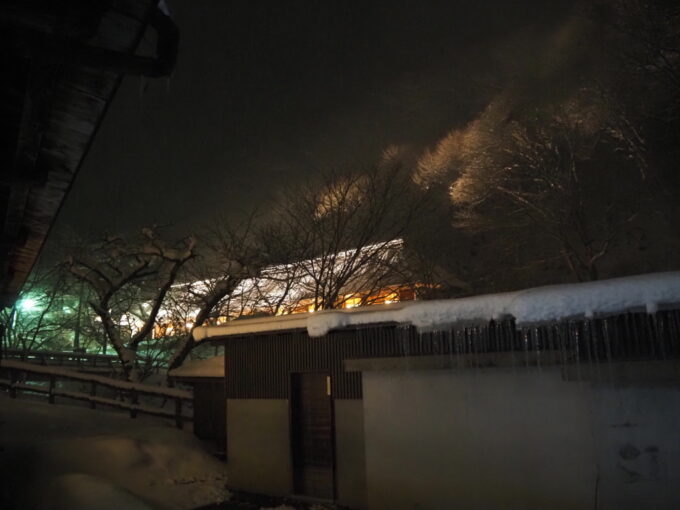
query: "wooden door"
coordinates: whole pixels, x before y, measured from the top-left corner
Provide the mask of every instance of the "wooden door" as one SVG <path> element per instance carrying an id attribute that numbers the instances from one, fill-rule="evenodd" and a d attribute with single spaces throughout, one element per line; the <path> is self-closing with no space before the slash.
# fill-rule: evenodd
<path id="1" fill-rule="evenodd" d="M 297 494 L 326 499 L 334 499 L 334 430 L 330 378 L 327 373 L 292 373 L 291 390 L 291 419 L 294 478 L 294 489 Z"/>

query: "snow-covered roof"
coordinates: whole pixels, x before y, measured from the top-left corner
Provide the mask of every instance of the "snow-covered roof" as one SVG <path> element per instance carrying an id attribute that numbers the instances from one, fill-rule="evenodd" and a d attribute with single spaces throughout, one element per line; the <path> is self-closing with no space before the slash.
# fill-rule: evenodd
<path id="1" fill-rule="evenodd" d="M 201 378 L 225 378 L 225 368 L 224 370 L 225 361 L 224 356 L 216 356 L 210 358 L 197 360 L 187 361 L 179 367 L 169 371 L 168 375 L 172 377 Z"/>
<path id="2" fill-rule="evenodd" d="M 415 301 L 350 309 L 319 311 L 315 312 L 235 321 L 219 326 L 208 326 L 194 329 L 194 339 L 198 341 L 209 338 L 298 329 L 306 329 L 311 337 L 322 336 L 333 330 L 345 327 L 385 323 L 396 323 L 415 326 L 419 331 L 443 329 L 462 323 L 486 322 L 506 318 L 514 318 L 518 326 L 572 318 L 605 316 L 632 311 L 646 311 L 653 314 L 660 306 L 680 305 L 680 272 L 665 272 L 610 279 L 592 282 L 546 286 L 510 292 L 447 300 Z"/>

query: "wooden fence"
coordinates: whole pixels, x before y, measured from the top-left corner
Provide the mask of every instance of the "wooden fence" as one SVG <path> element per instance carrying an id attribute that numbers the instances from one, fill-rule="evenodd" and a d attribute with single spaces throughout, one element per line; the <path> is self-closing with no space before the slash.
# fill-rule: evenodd
<path id="1" fill-rule="evenodd" d="M 191 421 L 193 417 L 183 414 L 184 404 L 194 401 L 191 392 L 174 388 L 158 387 L 114 379 L 106 377 L 69 370 L 61 367 L 45 366 L 4 358 L 0 363 L 0 387 L 8 390 L 11 397 L 16 399 L 18 391 L 47 395 L 49 403 L 54 404 L 56 396 L 89 402 L 90 408 L 95 409 L 99 404 L 129 411 L 130 418 L 136 418 L 139 413 L 174 419 L 177 427 L 181 429 L 184 421 Z M 169 410 L 162 406 L 156 407 L 139 403 L 139 396 L 150 396 L 173 402 L 173 409 Z M 57 384 L 62 381 L 76 381 L 88 386 L 89 392 L 64 390 Z M 107 388 L 113 391 L 117 398 L 104 397 L 97 394 L 98 388 Z M 39 385 L 39 381 L 48 383 Z"/>
<path id="2" fill-rule="evenodd" d="M 59 366 L 81 371 L 111 373 L 122 372 L 122 367 L 119 357 L 115 355 L 57 351 L 39 350 L 6 349 L 2 353 L 2 358 L 30 362 L 36 364 L 47 366 Z M 144 362 L 135 361 L 141 366 L 145 366 Z"/>

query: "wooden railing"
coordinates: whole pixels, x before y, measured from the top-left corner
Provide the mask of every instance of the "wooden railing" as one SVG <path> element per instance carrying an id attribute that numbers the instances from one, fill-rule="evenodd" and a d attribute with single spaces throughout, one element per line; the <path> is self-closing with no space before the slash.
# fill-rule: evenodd
<path id="1" fill-rule="evenodd" d="M 45 366 L 54 366 L 67 367 L 78 371 L 106 373 L 112 374 L 122 372 L 122 365 L 118 356 L 116 355 L 58 351 L 37 350 L 7 349 L 2 352 L 2 358 L 24 361 Z M 134 365 L 144 370 L 147 368 L 147 362 L 143 360 L 136 360 Z"/>
<path id="2" fill-rule="evenodd" d="M 90 408 L 94 409 L 99 404 L 129 411 L 130 418 L 136 418 L 139 413 L 174 419 L 177 427 L 182 428 L 184 421 L 191 421 L 193 417 L 183 414 L 184 404 L 194 401 L 191 392 L 173 388 L 152 386 L 69 370 L 61 367 L 45 366 L 5 358 L 0 363 L 0 387 L 8 390 L 11 398 L 16 398 L 18 392 L 26 392 L 47 395 L 49 403 L 54 404 L 56 396 L 89 402 Z M 162 406 L 156 407 L 139 403 L 139 396 L 148 396 L 174 402 L 173 409 L 169 410 Z M 74 381 L 82 383 L 88 387 L 88 392 L 66 390 L 58 387 L 60 381 Z M 115 398 L 101 396 L 97 394 L 98 388 L 107 388 L 114 391 Z M 48 384 L 38 384 L 44 381 Z"/>
<path id="3" fill-rule="evenodd" d="M 58 351 L 36 350 L 8 349 L 2 352 L 3 358 L 29 362 L 42 365 L 52 365 L 72 367 L 74 368 L 115 370 L 120 367 L 120 362 L 117 356 L 113 355 Z"/>

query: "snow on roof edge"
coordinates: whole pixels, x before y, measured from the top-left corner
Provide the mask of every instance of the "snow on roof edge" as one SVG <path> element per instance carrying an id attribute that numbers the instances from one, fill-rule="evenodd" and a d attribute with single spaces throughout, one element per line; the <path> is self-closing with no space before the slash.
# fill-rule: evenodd
<path id="1" fill-rule="evenodd" d="M 680 271 L 646 274 L 582 283 L 553 285 L 526 289 L 518 291 L 445 300 L 425 301 L 415 301 L 350 309 L 331 310 L 308 313 L 234 321 L 225 325 L 201 327 L 194 330 L 194 339 L 198 341 L 209 338 L 300 329 L 306 329 L 310 337 L 322 336 L 333 330 L 345 327 L 384 323 L 397 323 L 415 326 L 420 331 L 436 330 L 463 323 L 484 322 L 506 318 L 514 318 L 518 326 L 578 317 L 594 317 L 641 310 L 653 313 L 661 306 L 680 305 Z"/>

